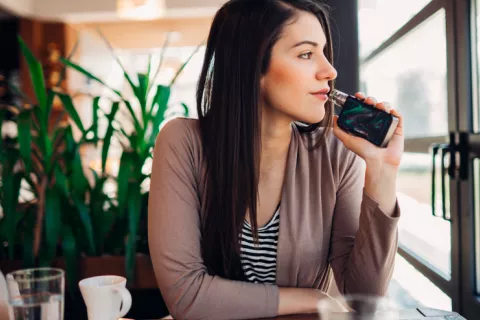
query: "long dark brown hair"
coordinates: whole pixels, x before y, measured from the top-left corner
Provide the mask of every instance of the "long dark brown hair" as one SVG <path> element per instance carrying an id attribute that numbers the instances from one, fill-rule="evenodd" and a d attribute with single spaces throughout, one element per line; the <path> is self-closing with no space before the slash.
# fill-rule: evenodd
<path id="1" fill-rule="evenodd" d="M 333 65 L 333 53 L 327 7 L 318 0 L 231 0 L 221 7 L 214 18 L 207 43 L 204 62 L 197 89 L 197 107 L 203 148 L 206 164 L 206 189 L 202 208 L 204 217 L 201 228 L 203 260 L 209 274 L 237 280 L 244 279 L 240 261 L 240 235 L 242 224 L 248 210 L 253 233 L 257 238 L 257 204 L 261 139 L 260 132 L 261 104 L 260 79 L 268 70 L 272 48 L 281 35 L 283 28 L 289 23 L 294 22 L 299 10 L 309 12 L 316 16 L 322 25 L 327 41 L 325 52 L 327 58 Z M 327 101 L 325 117 L 321 124 L 298 124 L 298 129 L 310 136 L 321 126 L 327 127 L 313 147 L 319 147 L 332 125 L 333 105 Z"/>

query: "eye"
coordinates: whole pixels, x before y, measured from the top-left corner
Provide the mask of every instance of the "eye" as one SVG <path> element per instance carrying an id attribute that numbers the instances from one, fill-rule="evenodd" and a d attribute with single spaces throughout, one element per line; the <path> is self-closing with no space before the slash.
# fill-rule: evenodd
<path id="1" fill-rule="evenodd" d="M 304 59 L 310 59 L 313 53 L 311 52 L 308 52 L 304 53 L 298 56 L 299 58 Z"/>

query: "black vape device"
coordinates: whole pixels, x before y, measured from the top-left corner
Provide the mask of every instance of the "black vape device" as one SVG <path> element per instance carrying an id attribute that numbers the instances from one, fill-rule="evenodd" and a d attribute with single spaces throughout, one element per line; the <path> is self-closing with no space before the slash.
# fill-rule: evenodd
<path id="1" fill-rule="evenodd" d="M 347 94 L 337 90 L 333 90 L 330 95 L 330 101 L 342 108 L 338 120 L 338 126 L 345 131 L 353 135 L 363 138 L 380 147 L 385 148 L 392 137 L 399 121 L 398 117 L 376 108 L 358 99 L 354 96 Z"/>

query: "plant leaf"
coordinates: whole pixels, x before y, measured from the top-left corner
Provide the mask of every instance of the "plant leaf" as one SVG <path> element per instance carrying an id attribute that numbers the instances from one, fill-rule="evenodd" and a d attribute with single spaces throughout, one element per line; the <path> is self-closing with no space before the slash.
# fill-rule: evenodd
<path id="1" fill-rule="evenodd" d="M 61 217 L 60 215 L 62 211 L 60 203 L 61 199 L 57 193 L 59 191 L 54 188 L 46 188 L 45 218 L 45 235 L 46 253 L 44 263 L 50 265 L 56 256 L 56 250 L 58 241 L 59 241 L 61 229 Z"/>
<path id="2" fill-rule="evenodd" d="M 187 117 L 189 116 L 189 111 L 188 107 L 185 103 L 181 103 L 182 106 L 184 111 L 184 116 Z"/>
<path id="3" fill-rule="evenodd" d="M 135 263 L 137 236 L 139 224 L 141 208 L 141 198 L 140 187 L 135 183 L 129 183 L 128 204 L 128 231 L 129 231 L 127 244 L 126 247 L 126 275 L 129 282 L 133 283 L 134 279 Z"/>
<path id="4" fill-rule="evenodd" d="M 93 116 L 93 120 L 91 129 L 93 133 L 94 137 L 95 146 L 97 147 L 98 145 L 98 118 L 99 102 L 101 97 L 99 96 L 98 96 L 93 99 L 93 106 L 92 104 L 93 111 L 92 109 Z"/>
<path id="5" fill-rule="evenodd" d="M 136 76 L 138 76 L 139 86 L 138 91 L 139 95 L 139 99 L 142 115 L 143 122 L 145 125 L 146 121 L 147 109 L 146 103 L 147 104 L 148 76 L 149 75 L 142 74 L 140 73 Z"/>
<path id="6" fill-rule="evenodd" d="M 134 84 L 126 70 L 121 62 L 120 58 L 119 57 L 115 52 L 112 45 L 110 43 L 101 31 L 100 28 L 96 28 L 97 32 L 101 37 L 104 41 L 109 49 L 112 55 L 122 70 L 125 78 L 129 84 L 135 96 L 138 100 L 140 103 L 141 99 L 141 94 L 138 87 Z"/>
<path id="7" fill-rule="evenodd" d="M 74 194 L 72 195 L 72 199 L 77 209 L 85 231 L 88 241 L 88 255 L 96 255 L 95 243 L 94 238 L 92 221 L 90 215 L 89 210 L 85 203 L 78 196 Z"/>
<path id="8" fill-rule="evenodd" d="M 147 78 L 150 79 L 151 73 L 151 61 L 152 55 L 150 54 L 148 55 L 147 70 Z"/>
<path id="9" fill-rule="evenodd" d="M 20 147 L 20 154 L 25 165 L 26 175 L 29 175 L 31 168 L 31 142 L 32 138 L 31 133 L 31 113 L 29 109 L 20 113 L 18 120 L 18 139 Z"/>
<path id="10" fill-rule="evenodd" d="M 47 94 L 47 98 L 45 114 L 45 119 L 49 119 L 54 100 L 56 94 L 54 90 L 49 89 Z M 48 127 L 48 124 L 47 125 Z"/>
<path id="11" fill-rule="evenodd" d="M 43 118 L 42 110 L 37 106 L 33 106 L 32 111 L 32 113 L 34 117 L 34 119 L 32 119 L 32 123 L 37 131 L 41 134 L 44 132 L 46 133 L 47 132 L 47 128 L 44 123 Z M 45 145 L 43 140 L 38 139 L 42 141 L 39 145 L 40 149 L 41 147 L 42 152 L 44 152 Z M 27 110 L 29 109 L 25 109 L 23 110 Z M 42 138 L 43 139 L 43 135 Z"/>
<path id="12" fill-rule="evenodd" d="M 76 291 L 76 284 L 79 276 L 78 267 L 78 262 L 79 252 L 74 235 L 71 228 L 68 224 L 64 224 L 62 230 L 62 245 L 63 255 L 65 258 L 66 267 L 67 273 L 66 271 L 67 285 L 71 293 Z"/>
<path id="13" fill-rule="evenodd" d="M 112 137 L 114 130 L 113 124 L 117 111 L 118 113 L 119 107 L 119 102 L 117 101 L 112 104 L 111 112 L 110 113 L 107 117 L 108 121 L 108 126 L 106 131 L 102 148 L 102 173 L 104 173 L 105 175 L 106 163 L 107 159 Z"/>
<path id="14" fill-rule="evenodd" d="M 147 91 L 147 96 L 155 83 L 156 79 L 161 68 L 163 64 L 164 57 L 165 55 L 166 49 L 170 40 L 171 33 L 169 32 L 166 37 L 163 45 L 161 50 L 161 54 L 159 64 L 153 77 L 150 81 L 149 89 Z"/>
<path id="15" fill-rule="evenodd" d="M 70 126 L 65 129 L 65 135 L 66 153 L 67 153 L 66 157 L 69 162 L 69 170 L 71 170 L 71 191 L 77 194 L 82 195 L 88 190 L 89 186 L 88 182 L 84 174 L 83 170 L 82 163 L 79 151 L 79 147 L 78 143 L 74 140 L 72 130 Z"/>
<path id="16" fill-rule="evenodd" d="M 104 206 L 110 198 L 105 194 L 103 190 L 104 185 L 107 179 L 106 177 L 99 178 L 96 172 L 92 170 L 95 178 L 95 182 L 94 187 L 91 191 L 90 212 L 92 219 L 94 234 L 95 244 L 97 252 L 95 253 L 101 255 L 103 252 L 105 239 L 113 224 L 115 217 L 111 210 L 105 210 Z"/>
<path id="17" fill-rule="evenodd" d="M 34 105 L 33 101 L 24 93 L 14 84 L 10 81 L 8 83 L 9 90 L 10 88 L 16 95 L 20 97 L 29 104 L 32 105 Z"/>
<path id="18" fill-rule="evenodd" d="M 125 212 L 127 201 L 129 182 L 129 180 L 132 174 L 134 164 L 134 152 L 129 152 L 124 150 L 121 157 L 119 170 L 117 180 L 117 192 L 119 213 L 120 217 L 123 217 Z"/>
<path id="19" fill-rule="evenodd" d="M 169 96 L 170 98 L 170 87 L 159 85 L 155 96 L 154 107 L 156 103 L 158 106 L 157 110 L 152 122 L 152 133 L 150 137 L 150 142 L 149 140 L 150 145 L 153 145 L 157 136 L 159 132 L 161 123 L 165 120 L 164 116 L 166 109 L 167 111 Z"/>
<path id="20" fill-rule="evenodd" d="M 132 117 L 134 124 L 135 131 L 143 136 L 143 131 L 140 123 L 129 101 L 125 100 L 124 101 L 124 102 L 129 112 Z"/>
<path id="21" fill-rule="evenodd" d="M 75 43 L 72 49 L 69 54 L 68 53 L 67 59 L 71 59 L 74 55 L 78 48 L 79 44 L 80 40 L 79 42 L 78 35 Z M 64 79 L 65 77 L 66 70 L 67 66 L 64 66 L 61 71 L 61 72 L 60 76 L 56 85 L 56 87 L 59 87 Z"/>
<path id="22" fill-rule="evenodd" d="M 33 88 L 39 105 L 43 113 L 45 122 L 47 107 L 47 103 L 46 88 L 44 79 L 44 75 L 42 66 L 38 60 L 36 59 L 31 51 L 20 36 L 18 36 L 18 39 L 22 53 L 26 60 L 29 70 L 30 77 L 32 81 Z"/>
<path id="23" fill-rule="evenodd" d="M 55 166 L 54 170 L 55 182 L 57 187 L 64 197 L 68 199 L 69 195 L 69 190 L 67 182 L 67 178 L 61 170 L 59 166 Z"/>
<path id="24" fill-rule="evenodd" d="M 35 214 L 35 207 L 30 205 L 27 209 L 25 222 L 26 224 L 25 228 L 26 232 L 23 233 L 23 259 L 24 267 L 28 268 L 34 266 L 34 262 L 35 258 L 34 256 L 33 249 L 34 233 L 31 231 L 34 230 L 36 221 L 35 220 L 36 215 Z"/>
<path id="25" fill-rule="evenodd" d="M 46 133 L 41 133 L 41 136 L 43 136 L 44 144 L 45 145 L 44 152 L 44 156 L 45 170 L 47 174 L 51 174 L 51 169 L 54 164 L 51 163 L 52 158 L 53 154 L 53 149 L 52 142 L 49 137 L 47 133 L 45 132 Z"/>
<path id="26" fill-rule="evenodd" d="M 21 173 L 13 174 L 13 169 L 18 157 L 18 153 L 12 152 L 7 154 L 6 164 L 4 162 L 2 172 L 3 201 L 2 205 L 4 213 L 4 217 L 7 228 L 8 253 L 10 259 L 14 259 L 15 239 L 17 228 L 18 216 L 17 208 L 20 188 L 22 176 Z"/>
<path id="27" fill-rule="evenodd" d="M 73 191 L 77 193 L 78 194 L 84 194 L 87 190 L 89 186 L 88 181 L 84 175 L 82 163 L 80 153 L 78 149 L 79 148 L 76 148 L 74 154 L 73 161 L 71 164 L 73 172 L 73 188 L 72 186 Z"/>
<path id="28" fill-rule="evenodd" d="M 62 102 L 65 109 L 68 113 L 71 118 L 82 133 L 82 134 L 86 134 L 86 132 L 82 122 L 73 104 L 73 102 L 70 96 L 65 94 L 59 93 L 58 94 Z"/>
<path id="29" fill-rule="evenodd" d="M 86 76 L 88 78 L 97 82 L 101 84 L 110 90 L 123 99 L 122 95 L 119 91 L 114 89 L 106 84 L 105 82 L 88 71 L 82 67 L 68 59 L 62 58 L 60 58 L 60 61 L 65 64 L 65 65 L 74 69 Z"/>
<path id="30" fill-rule="evenodd" d="M 197 53 L 200 48 L 204 43 L 202 40 L 202 43 L 200 43 L 188 58 L 186 61 L 179 69 L 170 83 L 169 87 L 172 87 L 175 83 L 177 79 L 185 67 L 196 53 Z"/>

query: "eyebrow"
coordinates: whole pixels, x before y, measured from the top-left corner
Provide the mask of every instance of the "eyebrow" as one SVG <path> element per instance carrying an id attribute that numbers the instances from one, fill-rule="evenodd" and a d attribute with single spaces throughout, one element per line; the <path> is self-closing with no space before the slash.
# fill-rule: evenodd
<path id="1" fill-rule="evenodd" d="M 296 47 L 300 46 L 304 44 L 308 44 L 315 47 L 318 47 L 318 43 L 316 42 L 311 41 L 307 40 L 303 41 L 302 41 L 292 46 L 292 49 Z M 324 48 L 326 46 L 326 42 L 325 44 Z"/>

